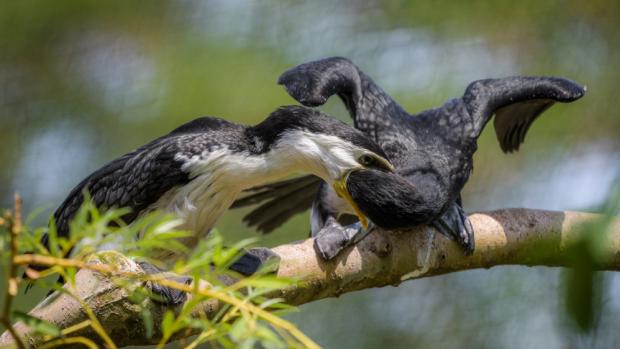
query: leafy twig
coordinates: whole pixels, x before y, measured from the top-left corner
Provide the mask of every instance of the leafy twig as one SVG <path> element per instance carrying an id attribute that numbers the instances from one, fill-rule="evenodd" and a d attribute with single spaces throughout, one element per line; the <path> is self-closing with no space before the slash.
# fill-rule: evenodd
<path id="1" fill-rule="evenodd" d="M 167 279 L 163 279 L 158 281 L 160 285 L 184 291 L 190 293 L 194 293 L 211 298 L 218 299 L 224 302 L 235 306 L 242 310 L 246 310 L 257 315 L 273 325 L 281 328 L 285 330 L 293 336 L 302 344 L 307 348 L 316 349 L 321 349 L 318 345 L 293 325 L 291 323 L 272 314 L 255 305 L 237 299 L 227 294 L 215 290 L 203 289 L 205 288 L 196 289 L 188 285 Z"/>
<path id="2" fill-rule="evenodd" d="M 25 349 L 26 347 L 24 343 L 17 333 L 11 322 L 10 318 L 13 299 L 17 295 L 18 287 L 18 281 L 16 276 L 17 272 L 17 265 L 13 260 L 14 256 L 18 254 L 18 237 L 22 229 L 22 202 L 21 197 L 17 194 L 15 194 L 14 201 L 14 209 L 12 215 L 9 211 L 5 216 L 3 222 L 8 222 L 8 229 L 10 236 L 10 257 L 8 274 L 6 278 L 6 288 L 5 299 L 2 311 L 2 316 L 0 317 L 0 321 L 7 329 L 14 339 L 16 344 L 19 349 Z"/>
<path id="3" fill-rule="evenodd" d="M 98 347 L 93 341 L 84 337 L 71 337 L 67 338 L 61 338 L 54 340 L 42 345 L 40 349 L 56 348 L 54 347 L 64 346 L 72 344 L 77 344 L 79 343 L 91 349 L 97 349 Z"/>
<path id="4" fill-rule="evenodd" d="M 224 292 L 210 289 L 198 288 L 163 278 L 163 276 L 153 275 L 147 275 L 133 272 L 119 271 L 107 265 L 87 263 L 78 260 L 28 254 L 15 256 L 14 261 L 17 264 L 28 264 L 35 263 L 41 265 L 68 267 L 74 267 L 93 270 L 108 276 L 114 276 L 134 279 L 142 281 L 149 281 L 156 282 L 162 286 L 180 290 L 191 294 L 195 294 L 219 300 L 249 313 L 255 314 L 266 321 L 277 327 L 281 328 L 289 333 L 307 348 L 316 349 L 320 348 L 318 345 L 289 322 L 276 316 L 261 308 L 252 304 L 236 298 Z"/>

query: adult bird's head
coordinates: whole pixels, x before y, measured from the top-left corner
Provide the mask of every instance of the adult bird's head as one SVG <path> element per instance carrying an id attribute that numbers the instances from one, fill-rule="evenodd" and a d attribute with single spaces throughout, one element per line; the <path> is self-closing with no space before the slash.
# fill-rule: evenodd
<path id="1" fill-rule="evenodd" d="M 278 109 L 262 122 L 256 126 L 248 128 L 248 134 L 258 153 L 268 154 L 268 162 L 281 164 L 276 166 L 283 166 L 309 172 L 318 176 L 331 185 L 339 196 L 348 202 L 357 214 L 362 224 L 367 227 L 367 221 L 348 191 L 347 186 L 348 177 L 352 172 L 365 169 L 393 172 L 394 168 L 381 147 L 358 130 L 317 110 L 299 106 L 285 106 Z"/>

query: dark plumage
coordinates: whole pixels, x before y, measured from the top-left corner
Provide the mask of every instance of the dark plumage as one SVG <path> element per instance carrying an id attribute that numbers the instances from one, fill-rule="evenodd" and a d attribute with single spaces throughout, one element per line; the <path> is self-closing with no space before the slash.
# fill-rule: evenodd
<path id="1" fill-rule="evenodd" d="M 319 111 L 299 106 L 280 107 L 257 126 L 244 126 L 213 117 L 203 117 L 184 124 L 168 134 L 110 162 L 94 172 L 76 186 L 54 213 L 58 236 L 68 237 L 70 222 L 85 199 L 83 193 L 88 192 L 94 204 L 102 210 L 115 207 L 127 207 L 132 210 L 122 218 L 128 224 L 143 214 L 157 209 L 175 214 L 185 220 L 182 228 L 196 233 L 181 241 L 191 248 L 202 236 L 206 235 L 242 190 L 298 172 L 312 173 L 331 183 L 342 181 L 350 170 L 373 167 L 358 163 L 360 157 L 371 157 L 383 166 L 391 167 L 381 147 L 358 130 Z M 169 259 L 177 257 L 163 250 L 161 254 L 152 258 Z M 248 270 L 247 265 L 253 261 L 245 258 L 243 270 Z M 46 234 L 42 243 L 48 244 Z"/>
<path id="2" fill-rule="evenodd" d="M 364 213 L 378 226 L 384 229 L 390 229 L 409 228 L 413 225 L 427 222 L 433 219 L 441 208 L 440 192 L 428 187 L 414 185 L 404 177 L 375 170 L 359 170 L 351 173 L 347 182 L 348 189 L 353 199 Z M 428 194 L 422 195 L 418 194 L 422 190 L 428 190 Z"/>
<path id="3" fill-rule="evenodd" d="M 456 239 L 469 254 L 474 250 L 473 229 L 460 205 L 460 192 L 470 176 L 473 166 L 472 157 L 477 148 L 477 140 L 487 122 L 495 115 L 495 130 L 503 152 L 517 151 L 530 126 L 538 116 L 556 102 L 570 102 L 582 97 L 585 91 L 580 85 L 566 79 L 550 77 L 515 77 L 479 80 L 470 84 L 461 98 L 451 99 L 441 107 L 410 115 L 348 59 L 335 57 L 302 64 L 284 73 L 278 82 L 284 86 L 290 95 L 304 105 L 317 106 L 325 103 L 330 96 L 336 94 L 341 98 L 353 118 L 355 125 L 383 148 L 403 180 L 389 174 L 370 171 L 356 171 L 349 176 L 348 189 L 362 212 L 378 225 L 385 228 L 401 228 L 430 222 L 442 232 Z M 289 214 L 303 210 L 279 199 L 285 196 L 294 197 L 299 195 L 296 202 L 306 204 L 308 196 L 320 191 L 313 205 L 313 226 L 323 227 L 329 218 L 344 213 L 334 195 L 328 195 L 329 187 L 317 189 L 319 184 L 310 185 L 308 178 L 302 178 L 304 186 L 293 189 L 298 183 L 292 180 L 285 185 L 275 184 L 256 189 L 235 207 L 259 200 L 252 200 L 255 193 L 267 202 L 257 209 L 264 211 L 286 205 Z M 251 214 L 246 219 L 251 224 L 267 232 L 285 221 L 291 215 L 280 215 L 271 220 Z M 340 250 L 321 251 L 324 257 L 331 258 Z"/>

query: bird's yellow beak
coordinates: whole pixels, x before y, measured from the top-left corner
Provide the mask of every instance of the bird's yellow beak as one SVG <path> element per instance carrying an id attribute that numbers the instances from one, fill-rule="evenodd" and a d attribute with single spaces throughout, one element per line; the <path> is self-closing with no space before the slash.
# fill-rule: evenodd
<path id="1" fill-rule="evenodd" d="M 353 209 L 360 222 L 364 229 L 368 229 L 368 221 L 364 214 L 360 210 L 356 203 L 353 200 L 348 191 L 346 186 L 349 174 L 353 171 L 349 171 L 338 181 L 334 182 L 333 187 L 338 196 L 346 201 Z"/>
<path id="2" fill-rule="evenodd" d="M 393 173 L 395 172 L 395 168 L 394 167 L 388 160 L 381 157 L 380 156 L 378 160 L 379 162 L 379 166 L 384 169 L 391 173 Z"/>

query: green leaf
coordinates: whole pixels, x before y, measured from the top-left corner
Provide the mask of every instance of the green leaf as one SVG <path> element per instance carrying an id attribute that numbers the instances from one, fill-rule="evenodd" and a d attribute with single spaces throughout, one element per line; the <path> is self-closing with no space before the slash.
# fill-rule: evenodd
<path id="1" fill-rule="evenodd" d="M 24 222 L 24 226 L 31 226 L 37 218 L 47 211 L 54 208 L 55 207 L 49 206 L 51 205 L 46 205 L 35 209 L 29 213 L 27 217 Z"/>
<path id="2" fill-rule="evenodd" d="M 175 252 L 186 253 L 190 250 L 185 245 L 180 242 L 176 240 L 167 240 L 161 241 L 153 239 L 142 239 L 135 244 L 141 249 L 146 249 L 150 250 L 155 249 L 160 249 Z M 136 253 L 140 253 L 140 251 L 136 251 Z"/>
<path id="3" fill-rule="evenodd" d="M 242 339 L 247 336 L 248 330 L 247 328 L 247 324 L 244 318 L 238 318 L 233 324 L 232 328 L 230 330 L 229 335 L 232 339 L 236 341 L 240 341 Z"/>
<path id="4" fill-rule="evenodd" d="M 271 290 L 284 288 L 291 285 L 292 283 L 286 279 L 278 278 L 274 276 L 262 276 L 258 278 L 249 278 L 242 281 L 249 286 L 257 288 L 263 288 Z"/>
<path id="5" fill-rule="evenodd" d="M 175 317 L 174 313 L 170 310 L 167 310 L 164 315 L 162 322 L 162 332 L 164 336 L 164 337 L 168 337 L 172 335 L 173 332 L 174 334 L 174 327 Z"/>
<path id="6" fill-rule="evenodd" d="M 154 326 L 152 314 L 149 309 L 144 308 L 141 312 L 141 316 L 143 320 L 145 328 L 147 338 L 151 338 L 153 334 L 153 326 Z"/>
<path id="7" fill-rule="evenodd" d="M 242 341 L 241 345 L 238 347 L 241 349 L 251 349 L 255 348 L 256 340 L 255 338 L 251 337 L 249 337 Z"/>
<path id="8" fill-rule="evenodd" d="M 57 233 L 56 223 L 54 219 L 52 218 L 49 225 L 48 234 L 48 247 L 49 253 L 54 256 L 59 256 L 59 247 Z"/>
<path id="9" fill-rule="evenodd" d="M 62 335 L 60 329 L 53 324 L 35 317 L 23 312 L 19 311 L 12 311 L 12 319 L 15 321 L 21 321 L 36 332 L 43 335 L 47 335 L 55 337 Z"/>
<path id="10" fill-rule="evenodd" d="M 283 301 L 285 301 L 281 298 L 272 298 L 274 299 L 269 299 L 265 301 L 260 304 L 260 308 L 265 309 L 274 306 L 278 304 L 282 304 Z"/>
<path id="11" fill-rule="evenodd" d="M 183 224 L 183 220 L 179 219 L 172 219 L 167 221 L 163 221 L 162 223 L 157 225 L 153 231 L 154 233 L 159 235 L 160 234 L 171 231 L 177 227 Z"/>
<path id="12" fill-rule="evenodd" d="M 564 272 L 565 300 L 566 310 L 574 326 L 581 332 L 589 332 L 594 329 L 597 316 L 601 311 L 602 279 L 602 275 L 596 271 L 598 265 L 596 252 L 594 247 L 596 236 L 601 234 L 595 234 L 591 231 L 570 246 L 567 252 L 569 265 L 572 267 Z"/>

